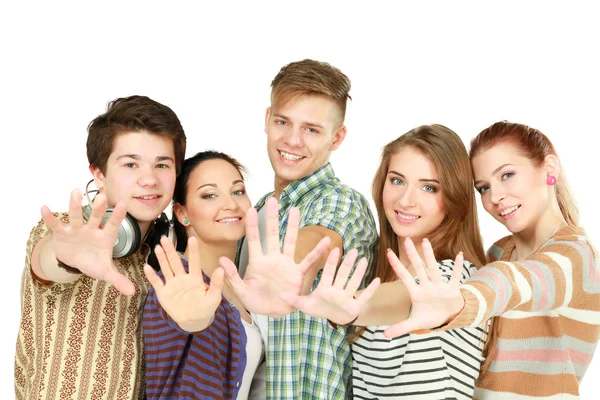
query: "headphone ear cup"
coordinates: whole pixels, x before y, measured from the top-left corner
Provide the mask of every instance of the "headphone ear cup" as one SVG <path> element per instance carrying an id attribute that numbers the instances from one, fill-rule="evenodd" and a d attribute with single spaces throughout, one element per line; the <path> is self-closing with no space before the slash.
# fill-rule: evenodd
<path id="1" fill-rule="evenodd" d="M 120 258 L 127 257 L 135 253 L 140 248 L 141 242 L 141 232 L 138 223 L 128 212 L 119 226 L 113 249 L 113 258 Z M 112 209 L 107 209 L 101 223 L 103 227 L 114 210 Z"/>

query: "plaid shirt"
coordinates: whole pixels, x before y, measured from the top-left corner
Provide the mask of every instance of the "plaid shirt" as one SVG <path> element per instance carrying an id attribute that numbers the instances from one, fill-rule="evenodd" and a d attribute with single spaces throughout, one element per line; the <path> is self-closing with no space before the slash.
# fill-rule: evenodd
<path id="1" fill-rule="evenodd" d="M 313 318 L 296 310 L 282 319 L 269 318 L 268 347 L 266 351 L 267 369 L 267 399 L 351 399 L 351 376 L 352 360 L 345 327 L 333 330 L 326 319 Z M 288 214 L 291 207 L 299 207 L 301 216 L 300 227 L 318 225 L 337 232 L 342 237 L 344 254 L 355 247 L 359 251 L 359 257 L 367 257 L 371 265 L 378 237 L 375 222 L 366 199 L 358 192 L 342 184 L 329 163 L 307 177 L 294 181 L 285 188 L 280 196 L 279 217 L 281 247 L 286 233 Z M 261 209 L 272 192 L 260 199 L 256 205 L 256 209 Z M 320 280 L 322 270 L 317 275 L 313 284 L 312 291 Z"/>

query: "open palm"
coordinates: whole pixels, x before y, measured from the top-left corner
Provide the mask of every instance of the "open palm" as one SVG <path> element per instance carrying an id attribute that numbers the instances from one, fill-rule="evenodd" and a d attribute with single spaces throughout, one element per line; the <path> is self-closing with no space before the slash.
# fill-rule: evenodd
<path id="1" fill-rule="evenodd" d="M 387 256 L 390 264 L 406 287 L 412 303 L 412 315 L 406 320 L 393 325 L 384 331 L 385 337 L 394 337 L 416 331 L 433 329 L 446 324 L 460 312 L 465 304 L 459 288 L 463 262 L 463 256 L 462 252 L 457 255 L 450 281 L 446 283 L 443 281 L 430 242 L 424 239 L 422 249 L 424 254 L 425 262 L 420 257 L 412 241 L 408 237 L 405 242 L 405 248 L 412 265 L 416 272 L 419 279 L 418 284 L 392 251 L 388 251 Z"/>
<path id="2" fill-rule="evenodd" d="M 317 318 L 325 318 L 339 325 L 344 325 L 355 320 L 358 316 L 363 305 L 372 297 L 380 283 L 380 278 L 374 279 L 358 298 L 354 297 L 369 264 L 365 258 L 360 260 L 349 281 L 349 276 L 358 254 L 356 249 L 349 251 L 336 273 L 340 250 L 336 247 L 330 252 L 317 288 L 307 295 L 302 296 L 289 292 L 282 292 L 281 296 L 285 302 L 304 313 Z"/>
<path id="3" fill-rule="evenodd" d="M 83 194 L 78 190 L 74 190 L 71 194 L 69 206 L 69 223 L 62 223 L 45 205 L 41 211 L 43 220 L 52 232 L 52 241 L 55 255 L 57 259 L 66 264 L 77 269 L 82 273 L 93 278 L 106 281 L 114 285 L 117 290 L 126 295 L 134 294 L 135 290 L 133 283 L 118 271 L 113 264 L 112 253 L 119 227 L 126 214 L 126 203 L 118 203 L 103 228 L 101 224 L 105 212 L 107 200 L 104 194 L 98 194 L 94 200 L 90 217 L 88 221 L 84 223 L 81 203 Z"/>
<path id="4" fill-rule="evenodd" d="M 243 281 L 239 275 L 235 265 L 229 258 L 223 257 L 219 260 L 233 289 L 247 310 L 259 314 L 275 317 L 283 317 L 295 309 L 281 299 L 280 294 L 283 291 L 300 294 L 304 283 L 304 276 L 311 266 L 328 248 L 330 240 L 328 237 L 323 238 L 307 256 L 299 264 L 294 259 L 298 234 L 300 217 L 298 208 L 292 208 L 289 214 L 287 231 L 284 241 L 283 251 L 280 250 L 278 214 L 278 204 L 276 198 L 268 198 L 266 206 L 267 252 L 263 254 L 260 238 L 257 211 L 253 208 L 249 209 L 246 216 L 246 238 L 248 242 L 249 254 L 248 266 Z"/>
<path id="5" fill-rule="evenodd" d="M 157 298 L 161 306 L 174 321 L 184 330 L 188 332 L 197 332 L 203 330 L 209 325 L 222 298 L 222 291 L 224 276 L 223 270 L 219 267 L 213 272 L 210 287 L 205 283 L 201 269 L 198 242 L 194 237 L 190 237 L 188 241 L 189 262 L 188 266 L 189 272 L 186 272 L 179 255 L 168 238 L 162 236 L 160 244 L 155 250 L 164 280 L 164 282 L 147 263 L 144 268 L 145 274 L 156 293 Z"/>

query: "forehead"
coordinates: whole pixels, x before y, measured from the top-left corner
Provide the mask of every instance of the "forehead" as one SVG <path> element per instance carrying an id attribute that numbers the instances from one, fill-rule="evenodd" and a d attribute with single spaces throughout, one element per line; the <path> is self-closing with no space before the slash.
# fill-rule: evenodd
<path id="1" fill-rule="evenodd" d="M 408 178 L 413 177 L 417 179 L 438 179 L 438 172 L 433 162 L 421 152 L 415 148 L 410 146 L 406 146 L 401 149 L 391 157 L 388 171 L 393 170 L 402 174 Z"/>
<path id="2" fill-rule="evenodd" d="M 204 161 L 195 167 L 190 176 L 190 182 L 194 182 L 194 185 L 201 185 L 207 183 L 215 183 L 225 185 L 229 185 L 236 180 L 243 180 L 243 179 L 239 171 L 230 163 L 221 159 L 212 159 Z"/>
<path id="3" fill-rule="evenodd" d="M 318 123 L 324 125 L 333 125 L 339 120 L 340 110 L 336 103 L 331 99 L 327 97 L 318 95 L 303 95 L 296 96 L 284 101 L 283 100 L 272 106 L 272 114 L 280 114 L 288 118 L 302 122 L 309 122 Z"/>
<path id="4" fill-rule="evenodd" d="M 489 178 L 497 168 L 505 164 L 509 164 L 517 166 L 533 166 L 531 160 L 523 154 L 519 146 L 510 142 L 503 142 L 494 145 L 488 149 L 484 150 L 472 159 L 472 167 L 475 180 L 480 180 Z"/>
<path id="5" fill-rule="evenodd" d="M 172 140 L 167 137 L 145 132 L 125 132 L 117 135 L 114 140 L 111 154 L 108 158 L 115 158 L 125 154 L 135 154 L 144 157 L 149 157 L 153 158 L 160 157 L 169 157 L 174 158 L 174 146 Z"/>

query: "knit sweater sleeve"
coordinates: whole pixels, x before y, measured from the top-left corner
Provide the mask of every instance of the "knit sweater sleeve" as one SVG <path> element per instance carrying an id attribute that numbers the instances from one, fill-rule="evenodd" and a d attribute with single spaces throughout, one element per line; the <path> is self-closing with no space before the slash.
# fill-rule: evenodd
<path id="1" fill-rule="evenodd" d="M 525 260 L 516 262 L 496 261 L 485 266 L 475 273 L 460 289 L 466 303 L 463 309 L 444 329 L 450 329 L 467 326 L 482 326 L 490 318 L 510 312 L 540 312 L 552 310 L 571 305 L 586 291 L 600 289 L 600 284 L 597 280 L 598 257 L 593 247 L 585 236 L 571 231 L 559 232 L 537 251 Z"/>

